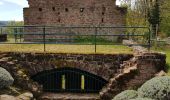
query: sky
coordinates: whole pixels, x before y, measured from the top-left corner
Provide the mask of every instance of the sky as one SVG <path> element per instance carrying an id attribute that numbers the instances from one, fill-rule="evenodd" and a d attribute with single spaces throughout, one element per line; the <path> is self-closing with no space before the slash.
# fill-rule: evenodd
<path id="1" fill-rule="evenodd" d="M 27 0 L 0 0 L 0 21 L 7 21 L 11 20 L 15 21 L 13 20 L 18 21 L 22 21 L 23 19 L 23 9 L 24 7 L 28 7 L 28 3 Z"/>
<path id="2" fill-rule="evenodd" d="M 23 9 L 24 7 L 28 7 L 28 3 L 27 0 L 0 0 L 0 21 L 12 21 L 10 20 L 15 21 L 22 21 L 23 19 Z M 119 4 L 119 2 L 116 3 Z"/>

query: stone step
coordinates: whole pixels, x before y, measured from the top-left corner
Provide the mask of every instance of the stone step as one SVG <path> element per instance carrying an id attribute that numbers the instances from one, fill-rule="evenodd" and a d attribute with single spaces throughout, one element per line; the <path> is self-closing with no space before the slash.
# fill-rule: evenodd
<path id="1" fill-rule="evenodd" d="M 99 94 L 95 93 L 45 93 L 38 99 L 41 100 L 100 100 Z"/>

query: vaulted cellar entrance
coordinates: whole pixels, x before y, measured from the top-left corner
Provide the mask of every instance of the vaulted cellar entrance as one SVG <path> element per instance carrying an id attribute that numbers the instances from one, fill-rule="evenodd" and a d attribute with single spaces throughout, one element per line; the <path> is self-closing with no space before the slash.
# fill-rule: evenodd
<path id="1" fill-rule="evenodd" d="M 77 93 L 84 92 L 94 92 L 92 93 L 99 92 L 102 88 L 102 87 L 106 85 L 107 83 L 108 82 L 104 79 L 100 77 L 85 71 L 79 69 L 66 67 L 67 68 L 61 68 L 45 71 L 39 73 L 33 76 L 32 77 L 33 80 L 38 82 L 39 84 L 43 85 L 43 87 L 44 91 L 49 92 L 79 92 Z"/>

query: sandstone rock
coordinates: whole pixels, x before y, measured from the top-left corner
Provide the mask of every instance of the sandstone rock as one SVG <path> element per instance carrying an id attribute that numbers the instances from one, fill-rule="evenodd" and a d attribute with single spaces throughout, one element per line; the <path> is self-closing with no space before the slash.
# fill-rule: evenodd
<path id="1" fill-rule="evenodd" d="M 24 74 L 23 71 L 19 70 L 18 72 L 17 70 L 17 74 L 22 76 Z"/>
<path id="2" fill-rule="evenodd" d="M 14 96 L 6 95 L 0 95 L 0 100 L 17 100 Z"/>
<path id="3" fill-rule="evenodd" d="M 29 100 L 33 99 L 33 94 L 29 92 L 24 93 L 22 94 L 15 98 L 17 98 L 17 100 Z"/>
<path id="4" fill-rule="evenodd" d="M 163 70 L 161 71 L 154 76 L 165 76 L 166 74 Z"/>
<path id="5" fill-rule="evenodd" d="M 12 76 L 10 74 L 6 69 L 0 67 L 0 89 L 6 87 L 8 87 L 13 84 L 14 80 Z"/>

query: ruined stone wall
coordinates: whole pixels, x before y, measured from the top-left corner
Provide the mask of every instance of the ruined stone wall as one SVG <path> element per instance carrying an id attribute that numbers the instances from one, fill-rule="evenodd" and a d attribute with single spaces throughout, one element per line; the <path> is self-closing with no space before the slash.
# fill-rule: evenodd
<path id="1" fill-rule="evenodd" d="M 35 53 L 37 54 L 31 53 L 0 53 L 0 67 L 2 67 L 9 71 L 14 78 L 15 79 L 15 83 L 25 89 L 27 89 L 31 91 L 36 95 L 38 95 L 42 89 L 42 87 L 37 84 L 38 83 L 31 81 L 30 77 L 44 70 L 52 70 L 57 68 L 66 67 L 77 68 L 88 72 L 101 77 L 110 82 L 101 90 L 100 95 L 101 99 L 106 100 L 110 100 L 117 94 L 124 90 L 128 89 L 132 89 L 136 88 L 145 82 L 153 77 L 159 72 L 162 70 L 165 70 L 166 56 L 165 54 L 159 53 L 144 53 L 140 55 L 124 54 L 65 54 Z"/>
<path id="2" fill-rule="evenodd" d="M 85 25 L 90 26 L 97 26 L 101 25 L 108 26 L 120 26 L 125 25 L 125 21 L 126 9 L 117 7 L 115 4 L 115 0 L 49 0 L 28 0 L 30 7 L 28 8 L 24 8 L 24 19 L 25 25 L 46 25 L 73 26 L 81 26 Z"/>
<path id="3" fill-rule="evenodd" d="M 37 54 L 31 53 L 0 53 L 0 67 L 2 67 L 9 71 L 14 78 L 15 80 L 15 85 L 20 86 L 24 89 L 31 91 L 36 97 L 42 93 L 42 87 L 38 84 L 35 82 L 31 80 L 31 76 L 38 74 L 40 72 L 47 70 L 52 70 L 54 69 L 67 67 L 76 68 L 93 74 L 99 76 L 108 81 L 112 77 L 118 74 L 121 70 L 120 65 L 125 61 L 133 57 L 133 55 L 131 54 L 95 54 L 54 54 L 46 53 L 48 54 L 42 53 L 35 53 Z"/>
<path id="4" fill-rule="evenodd" d="M 49 0 L 28 0 L 30 7 L 28 8 L 24 8 L 24 21 L 25 25 L 52 25 L 64 27 L 65 26 L 122 26 L 126 24 L 126 18 L 125 20 L 126 14 L 126 8 L 121 8 L 116 6 L 115 4 L 115 0 Z M 76 29 L 71 32 L 71 33 L 78 34 L 94 34 L 94 30 L 84 29 Z M 99 33 L 100 34 L 107 34 L 122 33 L 125 31 L 122 29 L 105 29 L 105 30 Z"/>
<path id="5" fill-rule="evenodd" d="M 125 61 L 129 59 L 134 56 L 131 54 L 118 54 L 112 55 L 106 54 L 108 55 L 99 54 L 95 55 L 91 54 L 69 54 L 36 54 L 26 53 L 22 54 L 18 53 L 14 54 L 12 53 L 8 56 L 11 56 L 13 60 L 17 60 L 17 62 L 23 69 L 27 70 L 28 75 L 31 76 L 36 75 L 36 74 L 45 70 L 51 70 L 59 68 L 63 68 L 68 67 L 75 68 L 86 71 L 93 74 L 101 77 L 106 80 L 108 80 L 117 73 L 119 73 L 119 70 L 122 68 L 118 67 Z"/>
<path id="6" fill-rule="evenodd" d="M 101 98 L 104 100 L 111 100 L 114 96 L 122 91 L 130 89 L 136 89 L 142 85 L 143 83 L 152 78 L 156 76 L 159 72 L 163 70 L 165 71 L 166 61 L 166 55 L 161 53 L 145 53 L 143 54 L 134 56 L 133 58 L 123 64 L 122 69 L 123 69 L 121 73 L 114 77 L 110 79 L 109 84 L 105 87 L 103 89 L 100 93 Z"/>

